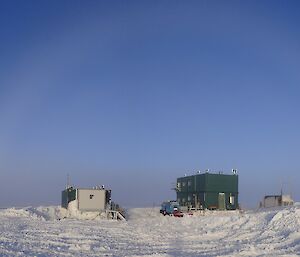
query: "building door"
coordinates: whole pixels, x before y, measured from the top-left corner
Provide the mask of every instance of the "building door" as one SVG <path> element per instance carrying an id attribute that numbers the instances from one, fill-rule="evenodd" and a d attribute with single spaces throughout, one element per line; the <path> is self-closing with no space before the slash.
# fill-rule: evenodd
<path id="1" fill-rule="evenodd" d="M 218 209 L 223 210 L 225 210 L 225 193 L 219 193 L 218 200 L 218 206 L 219 204 Z"/>

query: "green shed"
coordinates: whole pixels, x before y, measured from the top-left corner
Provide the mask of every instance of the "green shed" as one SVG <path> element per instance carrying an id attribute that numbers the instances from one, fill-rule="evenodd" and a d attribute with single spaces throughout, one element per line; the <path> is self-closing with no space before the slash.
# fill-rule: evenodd
<path id="1" fill-rule="evenodd" d="M 187 206 L 191 208 L 201 209 L 202 208 L 224 210 L 234 210 L 238 208 L 238 176 L 235 171 L 233 174 L 211 173 L 205 172 L 207 173 L 201 173 L 194 175 L 181 177 L 177 179 L 176 191 L 177 195 L 177 202 L 182 206 Z"/>

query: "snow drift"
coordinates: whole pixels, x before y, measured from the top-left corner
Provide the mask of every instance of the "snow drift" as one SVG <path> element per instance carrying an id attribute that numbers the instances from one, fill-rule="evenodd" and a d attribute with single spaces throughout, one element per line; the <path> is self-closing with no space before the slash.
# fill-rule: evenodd
<path id="1" fill-rule="evenodd" d="M 158 208 L 138 208 L 128 210 L 128 221 L 107 220 L 99 218 L 92 220 L 81 220 L 82 217 L 63 219 L 67 215 L 64 210 L 59 207 L 17 208 L 6 209 L 0 211 L 0 256 L 152 256 L 156 257 L 181 256 L 300 256 L 300 207 L 297 203 L 294 207 L 271 209 L 265 209 L 257 211 L 247 211 L 243 213 L 214 211 L 192 216 L 186 216 L 182 218 L 170 217 L 161 215 Z"/>

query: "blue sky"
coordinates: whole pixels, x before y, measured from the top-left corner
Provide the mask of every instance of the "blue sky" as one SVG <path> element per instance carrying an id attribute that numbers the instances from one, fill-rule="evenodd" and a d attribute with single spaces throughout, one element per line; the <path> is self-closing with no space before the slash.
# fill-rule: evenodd
<path id="1" fill-rule="evenodd" d="M 300 200 L 299 116 L 300 76 L 299 72 L 300 56 L 299 1 L 11 1 L 0 1 L 0 115 L 1 119 L 0 134 L 0 205 L 9 206 L 60 204 L 60 191 L 64 188 L 68 172 L 75 186 L 86 187 L 103 184 L 112 189 L 113 200 L 125 206 L 150 206 L 175 197 L 175 193 L 171 188 L 177 177 L 205 169 L 228 172 L 233 168 L 238 169 L 240 182 L 240 204 L 246 207 L 255 207 L 264 195 L 279 193 L 282 185 L 285 192 L 291 193 L 296 200 Z"/>

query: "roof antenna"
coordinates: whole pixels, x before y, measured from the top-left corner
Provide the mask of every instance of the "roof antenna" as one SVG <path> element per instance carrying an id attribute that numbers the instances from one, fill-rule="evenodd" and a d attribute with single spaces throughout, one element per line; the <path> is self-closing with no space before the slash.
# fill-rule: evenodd
<path id="1" fill-rule="evenodd" d="M 70 176 L 68 172 L 67 175 L 67 183 L 66 188 L 67 190 L 70 186 Z"/>

